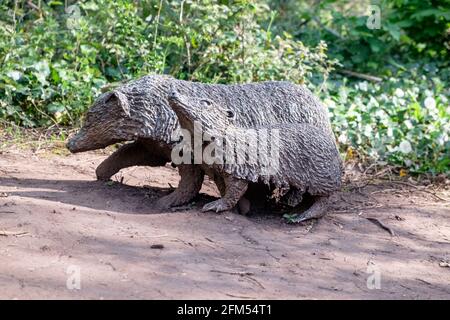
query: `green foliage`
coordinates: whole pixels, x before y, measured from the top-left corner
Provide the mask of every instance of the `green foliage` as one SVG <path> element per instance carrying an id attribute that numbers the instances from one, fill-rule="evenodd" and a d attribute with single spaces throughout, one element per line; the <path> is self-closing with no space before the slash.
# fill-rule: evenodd
<path id="1" fill-rule="evenodd" d="M 278 8 L 278 14 L 273 24 L 276 32 L 286 31 L 310 46 L 325 41 L 329 46 L 328 56 L 339 61 L 343 69 L 373 74 L 384 77 L 382 83 L 371 83 L 334 74 L 328 85 L 328 90 L 322 93 L 322 97 L 329 108 L 333 126 L 343 149 L 352 148 L 357 150 L 363 157 L 387 162 L 407 168 L 412 172 L 450 173 L 450 106 L 450 0 L 443 0 L 345 1 L 330 0 L 316 1 L 272 1 L 272 8 Z M 377 11 L 370 12 L 373 4 L 380 9 L 380 24 L 374 29 L 367 28 L 368 21 Z"/>
<path id="2" fill-rule="evenodd" d="M 421 173 L 428 172 L 435 173 L 448 172 L 450 165 L 450 110 L 448 89 L 447 84 L 443 83 L 438 76 L 441 71 L 433 65 L 426 65 L 429 71 L 428 76 L 420 74 L 414 75 L 415 69 L 411 65 L 407 75 L 400 77 L 392 77 L 381 83 L 370 83 L 366 82 L 350 83 L 345 78 L 330 85 L 330 91 L 324 99 L 329 108 L 332 121 L 337 139 L 343 149 L 353 148 L 359 151 L 366 158 L 383 160 L 407 169 L 411 172 Z"/>
<path id="3" fill-rule="evenodd" d="M 180 79 L 218 83 L 282 80 L 305 84 L 319 95 L 329 108 L 333 126 L 342 150 L 355 150 L 366 159 L 384 161 L 406 168 L 412 172 L 449 172 L 450 164 L 449 126 L 450 68 L 450 0 L 341 1 L 335 0 L 144 0 L 138 1 L 114 0 L 0 0 L 0 119 L 6 119 L 27 127 L 78 126 L 83 113 L 105 86 L 152 73 L 170 74 Z M 369 82 L 343 76 L 340 68 L 384 77 L 382 82 Z M 367 28 L 371 4 L 379 5 L 381 17 L 380 29 Z"/>
<path id="4" fill-rule="evenodd" d="M 310 49 L 287 34 L 274 36 L 252 17 L 258 15 L 264 22 L 272 16 L 269 8 L 257 1 L 240 1 L 233 5 L 227 5 L 217 1 L 147 1 L 142 7 L 125 0 L 113 1 L 107 0 L 85 1 L 66 7 L 60 1 L 48 1 L 43 3 L 41 9 L 29 8 L 23 0 L 14 8 L 12 1 L 1 9 L 6 13 L 0 25 L 0 48 L 2 65 L 0 79 L 0 117 L 5 117 L 25 126 L 48 126 L 54 124 L 75 124 L 105 83 L 127 80 L 149 73 L 168 73 L 182 79 L 200 80 L 207 82 L 246 82 L 271 79 L 285 79 L 300 83 L 306 80 L 325 81 L 333 65 L 325 56 L 326 46 L 323 42 Z"/>
<path id="5" fill-rule="evenodd" d="M 307 44 L 311 45 L 320 41 L 326 41 L 330 47 L 330 55 L 338 59 L 346 67 L 351 69 L 356 67 L 361 71 L 375 72 L 381 74 L 388 71 L 386 60 L 390 63 L 397 58 L 412 60 L 427 58 L 433 58 L 450 59 L 450 0 L 387 0 L 365 1 L 337 0 L 315 1 L 291 0 L 293 1 L 273 1 L 273 9 L 281 2 L 283 5 L 275 23 L 280 30 L 284 30 L 303 40 Z M 373 18 L 379 18 L 379 25 L 373 24 Z M 298 20 L 301 23 L 291 23 Z"/>

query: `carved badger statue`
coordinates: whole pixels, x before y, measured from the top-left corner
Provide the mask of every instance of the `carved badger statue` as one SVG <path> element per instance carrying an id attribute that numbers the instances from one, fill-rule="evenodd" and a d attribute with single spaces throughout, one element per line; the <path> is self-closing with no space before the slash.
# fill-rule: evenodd
<path id="1" fill-rule="evenodd" d="M 273 190 L 278 189 L 283 195 L 289 192 L 296 195 L 298 204 L 306 192 L 315 197 L 315 201 L 311 208 L 294 218 L 295 222 L 321 217 L 326 213 L 328 196 L 341 187 L 342 162 L 333 136 L 326 130 L 305 123 L 286 124 L 258 125 L 248 128 L 239 127 L 239 123 L 245 122 L 239 118 L 246 117 L 245 113 L 237 112 L 211 99 L 179 94 L 175 88 L 169 96 L 169 104 L 177 115 L 181 127 L 189 131 L 192 139 L 202 139 L 203 143 L 203 156 L 202 169 L 216 181 L 222 181 L 222 185 L 218 184 L 222 195 L 220 199 L 204 205 L 203 210 L 217 212 L 232 209 L 245 193 L 250 183 L 264 183 Z M 271 144 L 269 153 L 268 140 Z"/>
<path id="2" fill-rule="evenodd" d="M 172 87 L 182 94 L 205 97 L 240 114 L 237 125 L 244 128 L 289 123 L 307 123 L 333 136 L 326 108 L 320 102 L 306 87 L 284 82 L 273 81 L 249 84 L 235 85 L 207 84 L 179 80 L 163 75 L 146 76 L 126 84 L 110 92 L 102 94 L 88 111 L 83 126 L 77 134 L 70 139 L 67 145 L 71 152 L 80 152 L 103 148 L 118 142 L 133 141 L 122 146 L 96 169 L 97 179 L 106 180 L 123 168 L 134 166 L 161 166 L 171 161 L 172 150 L 179 140 L 180 128 L 177 117 L 168 104 L 168 96 Z M 204 173 L 200 165 L 180 165 L 178 168 L 181 178 L 178 188 L 172 193 L 160 199 L 157 204 L 161 208 L 185 204 L 190 201 L 199 193 L 204 177 Z"/>

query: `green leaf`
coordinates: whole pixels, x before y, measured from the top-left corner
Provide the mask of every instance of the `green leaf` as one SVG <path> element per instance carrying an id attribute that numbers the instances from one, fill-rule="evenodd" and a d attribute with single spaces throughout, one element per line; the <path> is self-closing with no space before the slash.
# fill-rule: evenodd
<path id="1" fill-rule="evenodd" d="M 42 60 L 32 65 L 35 71 L 33 73 L 36 77 L 39 82 L 43 85 L 45 85 L 47 83 L 46 79 L 50 74 L 50 68 L 48 63 L 46 60 Z"/>
<path id="2" fill-rule="evenodd" d="M 421 20 L 420 18 L 428 17 L 431 16 L 440 17 L 444 17 L 445 19 L 449 19 L 450 14 L 449 10 L 443 10 L 435 8 L 431 8 L 429 9 L 421 10 L 421 11 L 414 13 L 411 17 L 412 19 Z"/>
<path id="3" fill-rule="evenodd" d="M 99 10 L 99 6 L 94 2 L 93 1 L 89 1 L 85 3 L 81 3 L 80 6 L 85 10 L 95 11 Z"/>

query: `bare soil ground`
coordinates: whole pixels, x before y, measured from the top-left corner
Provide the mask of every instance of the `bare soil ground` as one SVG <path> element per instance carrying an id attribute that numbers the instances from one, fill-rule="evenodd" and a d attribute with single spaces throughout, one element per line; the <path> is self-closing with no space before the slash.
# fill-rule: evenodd
<path id="1" fill-rule="evenodd" d="M 117 175 L 115 184 L 95 181 L 94 169 L 106 157 L 106 153 L 89 153 L 73 155 L 37 152 L 10 147 L 0 150 L 0 299 L 37 299 L 46 298 L 69 299 L 175 299 L 231 299 L 235 298 L 312 299 L 450 299 L 450 204 L 438 198 L 450 198 L 448 187 L 442 187 L 438 190 L 395 183 L 368 184 L 360 188 L 348 185 L 338 196 L 334 207 L 323 220 L 294 226 L 284 223 L 278 215 L 257 213 L 245 217 L 232 212 L 218 214 L 200 212 L 201 205 L 218 195 L 215 187 L 207 181 L 198 200 L 193 205 L 165 212 L 156 211 L 153 207 L 155 199 L 170 192 L 170 185 L 176 187 L 178 179 L 176 170 L 170 167 L 152 168 L 130 168 Z M 70 290 L 77 282 L 78 271 L 81 288 Z"/>

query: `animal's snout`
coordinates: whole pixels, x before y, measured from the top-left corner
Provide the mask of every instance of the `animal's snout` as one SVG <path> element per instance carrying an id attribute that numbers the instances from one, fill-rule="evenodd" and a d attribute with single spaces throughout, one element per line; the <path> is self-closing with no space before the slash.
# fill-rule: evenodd
<path id="1" fill-rule="evenodd" d="M 80 132 L 82 131 L 79 131 L 79 132 L 73 135 L 69 136 L 69 138 L 66 144 L 66 146 L 71 153 L 75 153 L 80 152 L 80 136 L 81 138 Z"/>
<path id="2" fill-rule="evenodd" d="M 179 92 L 176 89 L 174 85 L 171 85 L 169 89 L 168 99 L 172 101 L 179 101 L 181 97 L 180 96 Z"/>
<path id="3" fill-rule="evenodd" d="M 76 143 L 74 139 L 73 138 L 71 139 L 66 143 L 66 147 L 72 152 L 76 151 Z"/>
<path id="4" fill-rule="evenodd" d="M 176 101 L 179 100 L 179 95 L 177 91 L 173 90 L 169 92 L 169 96 L 167 97 L 171 100 L 172 100 Z"/>

